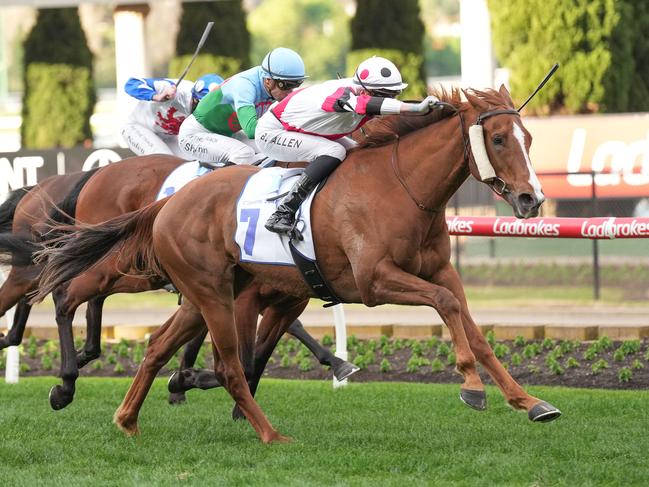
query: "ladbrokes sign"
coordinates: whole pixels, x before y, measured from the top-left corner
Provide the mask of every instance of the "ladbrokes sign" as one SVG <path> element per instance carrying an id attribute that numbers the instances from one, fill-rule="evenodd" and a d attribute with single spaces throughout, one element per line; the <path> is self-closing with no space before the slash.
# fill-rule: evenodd
<path id="1" fill-rule="evenodd" d="M 549 118 L 525 118 L 525 125 L 533 136 L 531 159 L 541 181 L 546 196 L 553 198 L 589 198 L 591 194 L 591 175 L 543 176 L 543 172 L 566 172 L 573 173 L 594 171 L 600 174 L 595 177 L 597 197 L 649 197 L 649 114 L 623 114 L 619 115 L 558 116 Z"/>

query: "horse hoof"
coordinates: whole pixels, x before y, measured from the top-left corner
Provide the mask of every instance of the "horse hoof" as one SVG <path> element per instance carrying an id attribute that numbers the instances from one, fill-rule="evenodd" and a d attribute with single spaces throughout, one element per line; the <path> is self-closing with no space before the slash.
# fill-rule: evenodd
<path id="1" fill-rule="evenodd" d="M 169 404 L 174 405 L 180 405 L 185 403 L 186 401 L 186 397 L 184 393 L 182 392 L 178 392 L 180 393 L 170 393 L 168 399 Z"/>
<path id="2" fill-rule="evenodd" d="M 460 398 L 465 404 L 473 409 L 481 411 L 486 410 L 487 406 L 486 397 L 485 391 L 477 390 L 473 390 L 465 389 L 461 388 Z"/>
<path id="3" fill-rule="evenodd" d="M 73 396 L 64 392 L 63 388 L 59 385 L 57 385 L 52 387 L 49 393 L 49 401 L 51 406 L 53 410 L 60 410 L 64 408 L 72 402 Z"/>
<path id="4" fill-rule="evenodd" d="M 245 420 L 246 418 L 245 416 L 239 407 L 235 405 L 232 411 L 232 419 L 235 421 L 241 420 Z"/>
<path id="5" fill-rule="evenodd" d="M 530 409 L 528 413 L 528 417 L 531 421 L 536 422 L 549 422 L 554 420 L 561 416 L 562 412 L 550 404 L 544 401 L 540 401 Z"/>
<path id="6" fill-rule="evenodd" d="M 357 366 L 347 361 L 342 361 L 341 363 L 334 367 L 333 373 L 336 380 L 340 382 L 349 377 L 361 369 Z"/>
<path id="7" fill-rule="evenodd" d="M 172 394 L 176 394 L 183 393 L 184 391 L 180 383 L 180 375 L 179 371 L 174 371 L 172 375 L 169 377 L 167 385 L 168 391 Z"/>

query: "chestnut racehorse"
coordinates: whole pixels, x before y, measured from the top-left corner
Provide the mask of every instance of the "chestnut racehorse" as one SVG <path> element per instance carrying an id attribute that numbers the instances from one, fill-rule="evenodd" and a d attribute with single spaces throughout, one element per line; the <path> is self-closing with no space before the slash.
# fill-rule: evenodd
<path id="1" fill-rule="evenodd" d="M 448 326 L 456 353 L 456 369 L 463 377 L 460 399 L 477 410 L 486 408 L 486 394 L 475 364 L 477 357 L 513 408 L 526 410 L 533 421 L 549 421 L 561 415 L 559 409 L 526 393 L 499 362 L 470 315 L 459 276 L 450 263 L 450 241 L 444 213 L 448 201 L 470 174 L 490 184 L 512 207 L 517 217 L 535 217 L 544 198 L 529 159 L 530 134 L 526 131 L 506 89 L 498 91 L 465 91 L 468 102 L 461 102 L 459 91 L 437 94 L 454 115 L 438 121 L 439 117 L 388 117 L 384 121 L 398 137 L 393 143 L 352 152 L 316 197 L 311 208 L 315 249 L 319 264 L 337 296 L 345 302 L 374 306 L 382 304 L 422 305 L 435 308 Z M 213 341 L 216 374 L 263 442 L 287 441 L 269 422 L 248 389 L 240 361 L 234 317 L 234 299 L 253 279 L 270 284 L 287 295 L 283 308 L 284 316 L 312 294 L 295 267 L 242 262 L 235 238 L 237 201 L 245 184 L 257 167 L 227 167 L 192 182 L 170 199 L 105 223 L 80 230 L 67 237 L 62 246 L 48 249 L 50 258 L 42 276 L 42 293 L 83 271 L 103 256 L 118 254 L 149 275 L 167 276 L 188 300 L 188 304 L 152 336 L 146 356 L 114 420 L 126 434 L 138 433 L 137 414 L 159 367 L 206 322 Z M 481 176 L 486 158 L 494 174 L 488 178 Z M 474 125 L 480 129 L 480 147 L 476 143 Z M 278 326 L 289 326 L 286 319 Z"/>
<path id="2" fill-rule="evenodd" d="M 101 348 L 101 319 L 103 303 L 107 296 L 120 292 L 134 293 L 158 289 L 169 281 L 156 276 L 146 278 L 129 274 L 128 269 L 114 265 L 115 259 L 109 260 L 74 279 L 68 284 L 52 289 L 55 305 L 61 350 L 61 372 L 62 384 L 53 387 L 50 393 L 50 404 L 56 411 L 66 406 L 73 400 L 78 369 L 99 356 Z M 143 207 L 154 201 L 164 181 L 170 173 L 186 160 L 162 154 L 130 158 L 100 169 L 74 194 L 74 204 L 66 204 L 66 211 L 71 212 L 78 222 L 89 223 L 98 223 Z M 243 354 L 249 364 L 249 375 L 252 376 L 257 318 L 261 311 L 275 301 L 281 301 L 282 296 L 268 286 L 257 286 L 248 290 L 245 296 L 241 296 L 237 314 L 241 323 L 239 332 L 242 336 Z M 298 321 L 292 324 L 290 332 L 312 350 L 322 363 L 332 367 L 336 377 L 341 378 L 349 375 L 359 369 L 338 358 L 315 342 Z M 176 403 L 184 401 L 184 391 L 190 387 L 217 386 L 218 382 L 192 370 L 184 370 L 172 382 L 176 389 L 170 396 L 170 402 Z M 72 332 L 72 324 L 75 312 L 79 305 L 88 300 L 89 304 L 87 318 L 88 325 L 86 343 L 82 351 L 76 352 Z M 193 366 L 195 356 L 191 354 L 202 341 L 198 338 L 182 360 L 183 369 Z M 260 336 L 265 336 L 270 320 L 265 318 L 260 325 Z M 38 270 L 34 275 L 31 290 L 36 289 Z M 305 299 L 301 311 L 307 304 Z"/>

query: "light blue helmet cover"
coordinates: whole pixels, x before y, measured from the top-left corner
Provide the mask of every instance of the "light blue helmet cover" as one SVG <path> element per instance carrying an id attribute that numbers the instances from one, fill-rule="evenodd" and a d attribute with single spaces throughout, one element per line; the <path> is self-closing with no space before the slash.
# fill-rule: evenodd
<path id="1" fill-rule="evenodd" d="M 269 52 L 264 58 L 261 65 L 262 70 L 272 79 L 289 80 L 301 80 L 306 78 L 304 62 L 298 53 L 290 49 L 282 47 L 278 47 Z"/>

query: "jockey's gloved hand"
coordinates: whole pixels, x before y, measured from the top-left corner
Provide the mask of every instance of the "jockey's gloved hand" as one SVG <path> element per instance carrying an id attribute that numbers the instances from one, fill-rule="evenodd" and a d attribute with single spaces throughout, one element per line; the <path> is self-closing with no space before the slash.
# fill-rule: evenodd
<path id="1" fill-rule="evenodd" d="M 428 96 L 420 102 L 416 103 L 409 103 L 403 102 L 401 108 L 400 113 L 404 114 L 408 114 L 425 115 L 429 113 L 438 101 L 436 97 L 432 96 Z"/>

